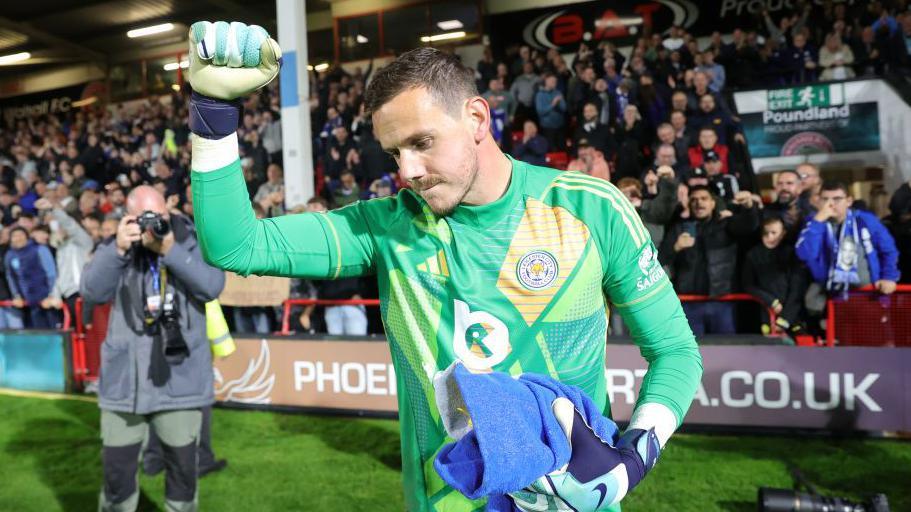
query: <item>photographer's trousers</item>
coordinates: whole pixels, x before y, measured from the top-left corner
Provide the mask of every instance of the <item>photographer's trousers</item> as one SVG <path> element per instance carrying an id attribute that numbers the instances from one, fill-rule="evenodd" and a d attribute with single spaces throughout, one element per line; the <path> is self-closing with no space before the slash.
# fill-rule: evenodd
<path id="1" fill-rule="evenodd" d="M 165 465 L 165 504 L 167 512 L 191 512 L 197 510 L 197 448 L 202 417 L 200 409 L 165 411 L 144 415 L 101 410 L 102 457 L 104 484 L 99 500 L 99 511 L 104 512 L 131 512 L 137 509 L 139 498 L 138 474 L 140 455 L 147 439 L 150 422 L 161 439 Z"/>

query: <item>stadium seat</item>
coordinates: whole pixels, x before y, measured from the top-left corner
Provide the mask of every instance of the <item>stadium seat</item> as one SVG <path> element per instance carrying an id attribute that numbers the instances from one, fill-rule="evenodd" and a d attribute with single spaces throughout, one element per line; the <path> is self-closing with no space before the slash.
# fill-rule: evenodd
<path id="1" fill-rule="evenodd" d="M 550 152 L 546 154 L 546 162 L 548 166 L 558 169 L 562 170 L 566 170 L 569 162 L 569 155 L 565 152 Z"/>

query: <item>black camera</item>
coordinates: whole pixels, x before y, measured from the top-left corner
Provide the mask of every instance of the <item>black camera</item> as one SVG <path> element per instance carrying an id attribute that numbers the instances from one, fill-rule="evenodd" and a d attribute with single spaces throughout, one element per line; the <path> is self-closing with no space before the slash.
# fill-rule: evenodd
<path id="1" fill-rule="evenodd" d="M 179 322 L 176 313 L 168 310 L 169 311 L 163 311 L 157 323 L 158 323 L 164 347 L 164 353 L 166 361 L 170 364 L 179 364 L 189 356 L 189 348 L 181 332 Z"/>
<path id="2" fill-rule="evenodd" d="M 767 488 L 763 487 L 758 490 L 758 511 L 763 512 L 789 512 L 793 511 L 822 512 L 890 512 L 887 496 L 881 493 L 874 495 L 864 502 L 856 502 L 840 497 L 821 495 L 812 483 L 807 480 L 798 468 L 791 466 L 790 472 L 795 484 L 795 490 Z M 805 487 L 807 492 L 800 491 L 800 487 Z"/>
<path id="3" fill-rule="evenodd" d="M 146 211 L 137 217 L 136 221 L 139 226 L 141 231 L 149 231 L 156 239 L 163 239 L 170 231 L 170 226 L 167 220 L 161 215 L 152 211 Z"/>
<path id="4" fill-rule="evenodd" d="M 797 511 L 820 512 L 889 512 L 888 500 L 884 494 L 877 494 L 865 502 L 856 502 L 840 497 L 821 495 L 782 489 L 760 488 L 759 493 L 759 510 L 765 512 L 786 512 Z"/>

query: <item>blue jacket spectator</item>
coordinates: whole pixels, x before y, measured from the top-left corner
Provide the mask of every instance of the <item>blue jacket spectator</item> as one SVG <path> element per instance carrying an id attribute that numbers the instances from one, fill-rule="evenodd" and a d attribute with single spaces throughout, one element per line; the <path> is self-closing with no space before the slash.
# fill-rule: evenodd
<path id="1" fill-rule="evenodd" d="M 538 134 L 537 127 L 533 121 L 529 120 L 524 123 L 523 138 L 521 142 L 515 145 L 513 152 L 514 157 L 519 160 L 535 165 L 544 166 L 546 163 L 546 154 L 549 148 L 547 139 Z"/>
<path id="2" fill-rule="evenodd" d="M 41 308 L 40 302 L 49 297 L 57 276 L 54 258 L 47 247 L 36 243 L 28 238 L 25 228 L 17 227 L 10 232 L 10 248 L 5 255 L 4 260 L 8 285 L 13 299 L 27 302 L 30 320 L 26 326 L 36 328 L 52 328 L 54 323 L 54 316 L 51 311 Z"/>
<path id="3" fill-rule="evenodd" d="M 846 293 L 851 288 L 872 284 L 885 293 L 890 293 L 900 276 L 897 265 L 898 253 L 894 239 L 885 227 L 873 213 L 850 208 L 852 200 L 844 183 L 824 183 L 820 196 L 820 208 L 817 214 L 808 218 L 796 246 L 796 254 L 807 266 L 815 282 L 823 284 L 828 291 Z M 883 281 L 890 282 L 883 288 Z"/>
<path id="4" fill-rule="evenodd" d="M 547 140 L 550 147 L 556 150 L 563 150 L 565 146 L 565 130 L 567 103 L 562 93 L 556 88 L 557 78 L 549 73 L 544 80 L 544 88 L 537 92 L 535 98 L 535 107 L 538 117 L 542 133 Z"/>

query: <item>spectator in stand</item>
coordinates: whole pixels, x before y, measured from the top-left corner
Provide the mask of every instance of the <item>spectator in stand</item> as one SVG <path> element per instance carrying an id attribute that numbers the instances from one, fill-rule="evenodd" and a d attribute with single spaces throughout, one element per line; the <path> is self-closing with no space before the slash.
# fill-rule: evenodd
<path id="1" fill-rule="evenodd" d="M 665 155 L 665 161 L 661 165 L 676 165 L 679 163 L 684 165 L 688 160 L 688 146 L 685 139 L 677 137 L 673 125 L 669 123 L 661 123 L 656 130 L 657 139 L 655 151 L 656 161 L 659 157 L 658 153 L 663 146 L 669 146 L 673 153 L 673 164 L 667 164 L 667 155 Z M 682 169 L 675 167 L 675 171 L 680 174 Z"/>
<path id="2" fill-rule="evenodd" d="M 340 127 L 344 126 L 344 121 L 337 111 L 334 107 L 330 107 L 326 110 L 327 114 L 327 119 L 320 132 L 319 136 L 323 143 L 324 147 L 328 147 L 330 140 L 333 136 L 336 129 Z"/>
<path id="3" fill-rule="evenodd" d="M 578 153 L 577 158 L 568 163 L 567 171 L 577 171 L 582 172 L 594 177 L 610 181 L 610 168 L 608 163 L 605 159 L 603 153 L 590 145 L 587 139 L 581 139 L 578 143 Z"/>
<path id="4" fill-rule="evenodd" d="M 671 269 L 672 279 L 678 294 L 695 294 L 717 297 L 734 291 L 738 248 L 736 240 L 754 233 L 759 225 L 759 213 L 750 192 L 740 191 L 734 199 L 733 215 L 722 217 L 715 213 L 717 200 L 706 186 L 697 186 L 689 189 L 689 208 L 693 219 L 673 225 L 666 234 L 659 253 L 661 263 Z M 698 336 L 705 334 L 731 334 L 735 333 L 734 320 L 734 308 L 730 302 L 684 302 L 683 307 L 694 333 Z"/>
<path id="5" fill-rule="evenodd" d="M 50 226 L 52 236 L 50 245 L 56 249 L 56 267 L 58 274 L 53 287 L 48 297 L 40 305 L 45 309 L 59 309 L 64 301 L 70 312 L 75 312 L 76 301 L 79 296 L 79 287 L 82 271 L 89 259 L 90 254 L 94 246 L 92 238 L 79 223 L 63 210 L 58 203 L 49 198 L 41 198 L 36 203 L 36 207 L 43 212 L 48 212 L 51 217 Z"/>
<path id="6" fill-rule="evenodd" d="M 763 215 L 765 219 L 774 218 L 781 220 L 788 241 L 792 246 L 803 227 L 804 220 L 811 214 L 808 203 L 800 202 L 801 183 L 800 176 L 796 170 L 785 170 L 775 174 L 774 181 L 775 200 L 763 208 Z"/>
<path id="7" fill-rule="evenodd" d="M 805 33 L 801 32 L 794 35 L 792 44 L 787 51 L 785 63 L 784 78 L 786 84 L 798 84 L 815 81 L 817 76 L 818 60 L 817 53 L 814 47 L 808 43 Z"/>
<path id="8" fill-rule="evenodd" d="M 722 65 L 715 62 L 715 53 L 711 50 L 705 50 L 702 54 L 702 65 L 696 68 L 696 71 L 704 73 L 708 76 L 709 80 L 708 89 L 715 93 L 720 93 L 724 88 L 726 80 L 726 76 L 725 69 Z"/>
<path id="9" fill-rule="evenodd" d="M 516 108 L 516 101 L 511 92 L 504 90 L 502 79 L 494 78 L 489 81 L 489 88 L 482 96 L 487 100 L 490 107 L 491 115 L 491 131 L 496 142 L 501 145 L 503 141 L 504 137 L 508 138 Z"/>
<path id="10" fill-rule="evenodd" d="M 342 207 L 353 203 L 360 198 L 360 188 L 357 183 L 352 171 L 344 170 L 341 175 L 338 186 L 333 187 L 332 196 L 336 207 Z"/>
<path id="11" fill-rule="evenodd" d="M 10 228 L 4 227 L 0 231 L 0 301 L 11 301 L 14 297 L 11 293 L 7 278 L 8 271 L 5 267 L 5 255 L 8 250 Z M 20 308 L 7 306 L 0 306 L 0 329 L 22 329 L 24 325 L 22 311 Z"/>
<path id="12" fill-rule="evenodd" d="M 583 111 L 583 116 L 575 131 L 573 138 L 574 145 L 578 146 L 580 140 L 585 139 L 592 147 L 601 152 L 610 160 L 616 152 L 616 144 L 608 126 L 600 122 L 599 117 L 599 111 L 597 106 L 593 101 L 585 104 Z"/>
<path id="13" fill-rule="evenodd" d="M 548 73 L 544 79 L 544 87 L 537 91 L 535 98 L 535 108 L 543 136 L 547 139 L 549 147 L 562 152 L 565 148 L 565 131 L 567 104 L 563 94 L 556 88 L 557 80 L 555 75 Z"/>
<path id="14" fill-rule="evenodd" d="M 792 37 L 801 32 L 806 23 L 811 10 L 807 3 L 800 16 L 795 13 L 788 13 L 781 17 L 777 26 L 772 20 L 767 9 L 762 9 L 762 15 L 766 30 L 769 34 L 769 39 L 775 41 L 781 46 L 786 46 Z"/>
<path id="15" fill-rule="evenodd" d="M 820 76 L 820 80 L 825 81 L 842 80 L 854 78 L 855 74 L 852 65 L 854 61 L 853 53 L 850 47 L 844 43 L 839 35 L 833 33 L 826 36 L 825 46 L 820 50 L 819 57 L 819 65 L 823 70 Z"/>
<path id="16" fill-rule="evenodd" d="M 259 129 L 259 133 L 262 145 L 268 153 L 269 161 L 273 163 L 280 163 L 282 159 L 282 136 L 281 121 L 275 118 L 275 113 L 271 110 L 265 110 L 262 115 L 262 123 Z"/>
<path id="17" fill-rule="evenodd" d="M 523 136 L 521 142 L 515 145 L 513 152 L 515 158 L 522 161 L 535 165 L 543 166 L 546 165 L 546 155 L 549 149 L 548 141 L 539 134 L 535 122 L 531 120 L 525 120 L 523 127 Z"/>
<path id="18" fill-rule="evenodd" d="M 353 142 L 349 138 L 349 134 L 346 126 L 339 126 L 333 130 L 333 136 L 330 142 L 326 153 L 325 166 L 325 178 L 327 182 L 339 179 L 344 170 L 351 170 L 352 156 L 356 154 L 356 148 Z"/>
<path id="19" fill-rule="evenodd" d="M 854 55 L 854 71 L 857 76 L 866 76 L 881 75 L 885 67 L 885 61 L 882 56 L 880 50 L 880 43 L 876 39 L 876 35 L 873 31 L 873 27 L 864 27 L 861 31 L 859 36 L 851 41 L 851 51 Z"/>
<path id="20" fill-rule="evenodd" d="M 514 118 L 516 123 L 523 122 L 527 119 L 537 120 L 537 116 L 535 110 L 535 94 L 541 82 L 541 77 L 535 73 L 533 63 L 526 61 L 522 66 L 522 74 L 516 77 L 510 88 L 510 92 L 516 100 L 517 103 Z"/>
<path id="21" fill-rule="evenodd" d="M 677 155 L 673 148 L 675 147 L 668 144 L 661 144 L 655 151 L 655 169 L 665 166 L 670 167 L 674 172 L 674 176 L 683 176 L 689 171 L 689 167 L 685 163 L 677 161 Z"/>
<path id="22" fill-rule="evenodd" d="M 837 181 L 825 181 L 820 192 L 819 211 L 807 220 L 796 246 L 796 254 L 807 266 L 815 282 L 831 295 L 841 294 L 846 295 L 850 289 L 872 284 L 881 294 L 888 295 L 894 292 L 900 275 L 897 267 L 898 253 L 894 239 L 876 216 L 866 211 L 851 208 L 853 201 L 845 184 Z"/>
<path id="23" fill-rule="evenodd" d="M 677 185 L 673 169 L 668 166 L 660 166 L 655 170 L 649 169 L 644 176 L 645 191 L 643 188 L 643 183 L 634 178 L 624 178 L 618 181 L 617 186 L 635 208 L 656 247 L 660 247 L 664 237 L 665 227 L 673 217 L 677 203 L 676 191 Z"/>
<path id="24" fill-rule="evenodd" d="M 616 135 L 619 146 L 618 150 L 616 172 L 613 178 L 618 180 L 624 177 L 639 177 L 642 166 L 642 147 L 647 147 L 649 142 L 645 136 L 645 129 L 638 108 L 634 105 L 627 105 L 624 110 L 623 122 L 617 130 Z"/>
<path id="25" fill-rule="evenodd" d="M 715 152 L 711 150 L 705 153 L 703 165 L 709 180 L 709 183 L 714 195 L 724 204 L 729 204 L 740 190 L 739 184 L 736 178 L 730 174 L 724 174 L 722 171 L 722 163 L 719 157 Z"/>
<path id="26" fill-rule="evenodd" d="M 42 302 L 49 297 L 56 281 L 57 271 L 53 256 L 47 246 L 36 243 L 29 239 L 29 234 L 24 227 L 14 227 L 10 232 L 10 247 L 4 258 L 7 281 L 15 308 L 23 308 L 28 313 L 24 325 L 29 328 L 51 329 L 56 326 L 56 316 L 53 311 L 42 307 Z"/>
<path id="27" fill-rule="evenodd" d="M 777 316 L 775 324 L 793 335 L 802 333 L 801 316 L 804 297 L 808 284 L 805 270 L 795 254 L 793 245 L 786 242 L 787 231 L 780 217 L 767 217 L 762 224 L 762 242 L 749 250 L 744 261 L 741 283 L 745 292 L 759 298 L 763 305 L 773 310 Z M 764 308 L 761 312 L 763 334 L 769 334 L 772 325 Z"/>
<path id="28" fill-rule="evenodd" d="M 714 92 L 709 88 L 710 78 L 706 72 L 698 71 L 693 74 L 693 85 L 687 94 L 687 100 L 688 112 L 692 112 L 696 113 L 700 108 L 703 97 L 707 95 L 711 96 L 714 100 L 713 111 L 715 106 L 722 111 L 726 116 L 731 117 L 731 111 L 726 102 L 720 93 Z M 678 109 L 675 105 L 673 109 Z"/>
<path id="29" fill-rule="evenodd" d="M 718 142 L 718 136 L 716 130 L 710 126 L 706 126 L 699 129 L 698 145 L 688 149 L 689 163 L 692 168 L 702 167 L 706 157 L 711 152 L 715 154 L 722 165 L 721 172 L 725 174 L 729 173 L 728 156 L 728 147 Z"/>
<path id="30" fill-rule="evenodd" d="M 263 209 L 265 218 L 277 217 L 285 214 L 284 205 L 284 187 L 283 172 L 280 166 L 276 164 L 270 164 L 267 170 L 267 181 L 261 185 L 254 196 L 253 201 L 259 204 Z"/>
<path id="31" fill-rule="evenodd" d="M 674 134 L 676 138 L 674 145 L 679 154 L 678 159 L 682 161 L 688 160 L 688 148 L 695 144 L 688 129 L 688 119 L 686 113 L 682 110 L 673 110 L 670 116 L 670 123 L 674 130 Z"/>
<path id="32" fill-rule="evenodd" d="M 706 94 L 701 97 L 699 101 L 699 107 L 690 118 L 694 126 L 702 127 L 709 126 L 713 127 L 718 137 L 718 143 L 724 145 L 728 145 L 728 137 L 731 137 L 741 142 L 745 142 L 745 140 L 740 132 L 739 124 L 734 121 L 728 113 L 717 107 L 714 96 L 710 94 Z"/>
<path id="33" fill-rule="evenodd" d="M 815 213 L 822 182 L 819 169 L 816 165 L 808 163 L 797 165 L 796 171 L 800 177 L 800 185 L 801 189 L 799 201 L 800 201 L 800 208 L 811 213 Z"/>

